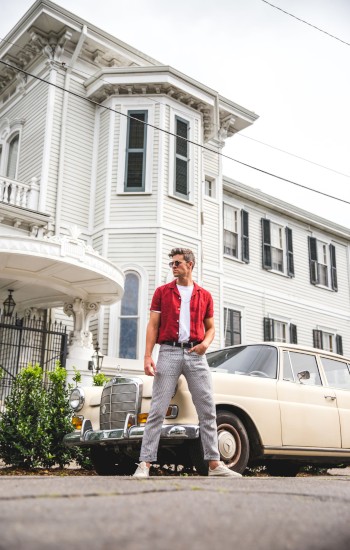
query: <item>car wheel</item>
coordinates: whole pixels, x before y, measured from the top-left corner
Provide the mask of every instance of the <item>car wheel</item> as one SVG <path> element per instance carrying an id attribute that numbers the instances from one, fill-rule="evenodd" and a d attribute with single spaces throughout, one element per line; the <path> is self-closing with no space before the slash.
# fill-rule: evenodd
<path id="1" fill-rule="evenodd" d="M 113 451 L 98 447 L 91 448 L 90 457 L 95 470 L 97 474 L 102 476 L 121 475 L 132 475 L 136 469 L 136 463 L 131 459 L 122 455 L 118 455 Z"/>
<path id="2" fill-rule="evenodd" d="M 239 473 L 243 473 L 247 466 L 249 458 L 249 454 L 250 448 L 248 435 L 242 421 L 235 415 L 227 411 L 218 411 L 217 416 L 218 442 L 220 456 L 220 460 L 224 462 L 229 468 Z"/>
<path id="3" fill-rule="evenodd" d="M 224 411 L 218 411 L 217 416 L 218 444 L 220 456 L 220 460 L 224 462 L 229 468 L 241 474 L 246 468 L 249 457 L 249 439 L 245 427 L 239 418 L 230 412 Z M 200 439 L 191 441 L 189 449 L 192 462 L 199 474 L 204 476 L 208 475 L 208 461 L 204 460 L 203 450 Z"/>
<path id="4" fill-rule="evenodd" d="M 273 460 L 266 463 L 266 467 L 267 471 L 270 476 L 279 477 L 295 477 L 300 470 L 300 466 L 297 464 L 292 462 L 281 460 Z"/>

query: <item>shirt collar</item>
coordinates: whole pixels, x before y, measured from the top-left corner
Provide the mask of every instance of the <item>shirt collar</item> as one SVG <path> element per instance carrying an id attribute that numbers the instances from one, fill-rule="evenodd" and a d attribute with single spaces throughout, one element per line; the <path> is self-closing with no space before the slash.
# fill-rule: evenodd
<path id="1" fill-rule="evenodd" d="M 169 287 L 173 289 L 176 294 L 179 295 L 179 294 L 176 284 L 177 286 L 177 279 L 174 279 L 169 285 Z M 193 280 L 193 288 L 192 297 L 195 292 L 200 291 L 200 289 L 199 285 L 195 282 Z"/>

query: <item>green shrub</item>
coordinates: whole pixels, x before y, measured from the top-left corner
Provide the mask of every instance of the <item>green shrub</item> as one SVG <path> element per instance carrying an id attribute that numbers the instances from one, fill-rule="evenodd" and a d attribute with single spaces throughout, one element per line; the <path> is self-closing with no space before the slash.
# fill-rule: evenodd
<path id="1" fill-rule="evenodd" d="M 69 391 L 66 387 L 66 370 L 57 363 L 54 371 L 46 373 L 47 378 L 44 382 L 42 368 L 38 365 L 29 365 L 20 371 L 13 383 L 11 394 L 5 399 L 5 410 L 0 419 L 0 458 L 8 465 L 15 467 L 27 469 L 42 467 L 48 468 L 58 464 L 61 468 L 75 460 L 81 465 L 88 462 L 86 454 L 79 448 L 70 449 L 64 446 L 62 442 L 64 435 L 74 430 L 71 421 L 71 411 L 68 398 Z"/>
<path id="2" fill-rule="evenodd" d="M 111 378 L 107 377 L 104 373 L 98 373 L 93 376 L 93 386 L 102 386 L 106 384 L 110 379 Z"/>

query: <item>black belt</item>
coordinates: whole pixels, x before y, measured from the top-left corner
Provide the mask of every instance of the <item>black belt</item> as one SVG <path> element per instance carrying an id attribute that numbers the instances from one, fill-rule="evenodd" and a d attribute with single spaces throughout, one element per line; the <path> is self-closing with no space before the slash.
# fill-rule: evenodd
<path id="1" fill-rule="evenodd" d="M 167 345 L 175 347 L 186 348 L 192 348 L 197 345 L 201 343 L 196 341 L 192 342 L 184 342 L 168 341 L 164 341 L 160 343 L 163 345 Z"/>

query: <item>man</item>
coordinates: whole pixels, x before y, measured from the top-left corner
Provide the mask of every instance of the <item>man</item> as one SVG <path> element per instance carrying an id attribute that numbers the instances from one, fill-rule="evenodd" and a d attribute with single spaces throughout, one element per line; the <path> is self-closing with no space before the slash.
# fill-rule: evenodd
<path id="1" fill-rule="evenodd" d="M 150 411 L 144 432 L 140 456 L 140 463 L 134 475 L 138 478 L 148 478 L 151 463 L 156 461 L 161 429 L 165 414 L 180 375 L 184 373 L 199 419 L 201 437 L 205 459 L 209 461 L 209 475 L 229 477 L 242 477 L 237 473 L 232 471 L 219 461 L 216 414 L 213 396 L 211 376 L 205 354 L 214 337 L 213 301 L 210 293 L 193 282 L 192 274 L 196 259 L 190 249 L 173 248 L 168 256 L 173 260 L 168 264 L 172 269 L 175 280 L 156 289 L 152 300 L 150 316 L 146 336 L 146 347 L 144 361 L 144 371 L 146 375 L 154 377 L 152 400 Z M 156 343 L 160 344 L 159 358 L 156 366 L 152 358 L 152 352 Z"/>

